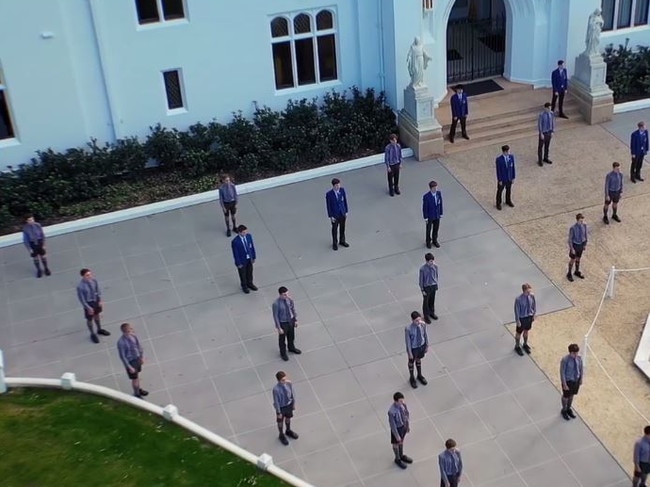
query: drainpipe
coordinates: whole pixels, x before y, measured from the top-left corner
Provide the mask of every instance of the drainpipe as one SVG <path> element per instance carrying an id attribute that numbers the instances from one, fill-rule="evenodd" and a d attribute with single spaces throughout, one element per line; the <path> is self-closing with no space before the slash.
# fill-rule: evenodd
<path id="1" fill-rule="evenodd" d="M 383 22 L 384 18 L 383 11 L 383 0 L 378 0 L 379 5 L 378 12 L 379 53 L 380 73 L 379 71 L 380 87 L 380 91 L 383 92 L 385 91 L 385 79 L 384 50 L 384 35 Z"/>

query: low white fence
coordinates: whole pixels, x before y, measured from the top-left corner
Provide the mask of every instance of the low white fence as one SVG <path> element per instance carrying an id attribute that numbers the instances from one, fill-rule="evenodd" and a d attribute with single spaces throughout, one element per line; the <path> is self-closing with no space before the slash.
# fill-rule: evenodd
<path id="1" fill-rule="evenodd" d="M 64 373 L 60 379 L 32 378 L 21 378 L 5 377 L 3 355 L 0 349 L 0 393 L 6 393 L 9 387 L 24 387 L 59 388 L 65 390 L 76 390 L 113 399 L 163 417 L 167 420 L 180 426 L 194 434 L 256 466 L 260 469 L 295 487 L 313 487 L 312 485 L 275 465 L 271 455 L 264 453 L 258 456 L 244 449 L 207 429 L 180 415 L 176 406 L 170 404 L 164 408 L 127 394 L 103 386 L 77 381 L 74 373 Z"/>

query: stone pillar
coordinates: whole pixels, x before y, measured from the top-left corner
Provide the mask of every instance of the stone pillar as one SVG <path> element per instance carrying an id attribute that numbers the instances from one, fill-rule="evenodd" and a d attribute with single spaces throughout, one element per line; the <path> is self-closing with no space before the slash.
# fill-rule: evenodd
<path id="1" fill-rule="evenodd" d="M 434 97 L 430 95 L 427 86 L 416 88 L 409 86 L 404 91 L 404 108 L 400 111 L 398 121 L 400 137 L 404 144 L 413 149 L 415 156 L 418 161 L 429 159 L 444 153 L 444 147 L 442 127 L 435 117 Z"/>
<path id="2" fill-rule="evenodd" d="M 589 55 L 584 52 L 576 58 L 574 75 L 569 86 L 569 90 L 578 103 L 581 112 L 587 122 L 592 125 L 607 121 L 612 119 L 614 106 L 613 93 L 605 82 L 607 66 L 600 54 Z"/>

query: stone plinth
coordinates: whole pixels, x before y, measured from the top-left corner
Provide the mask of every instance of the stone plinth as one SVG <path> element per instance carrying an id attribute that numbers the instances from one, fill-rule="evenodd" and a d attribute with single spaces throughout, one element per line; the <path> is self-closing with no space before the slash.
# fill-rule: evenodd
<path id="1" fill-rule="evenodd" d="M 601 55 L 597 54 L 589 56 L 585 52 L 576 57 L 575 72 L 570 87 L 571 93 L 578 103 L 580 110 L 586 121 L 590 124 L 597 124 L 612 119 L 614 106 L 613 95 L 612 91 L 605 82 L 606 71 L 607 67 Z"/>
<path id="2" fill-rule="evenodd" d="M 435 117 L 433 96 L 429 96 L 428 87 L 414 88 L 410 86 L 404 90 L 404 106 L 399 115 L 399 126 L 400 138 L 405 144 L 413 149 L 417 160 L 425 160 L 444 153 L 444 145 L 442 131 L 442 127 Z"/>

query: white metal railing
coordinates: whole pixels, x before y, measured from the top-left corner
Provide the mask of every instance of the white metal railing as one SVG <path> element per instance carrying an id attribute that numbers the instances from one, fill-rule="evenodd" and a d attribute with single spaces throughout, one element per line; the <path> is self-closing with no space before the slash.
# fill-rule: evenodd
<path id="1" fill-rule="evenodd" d="M 172 404 L 162 407 L 113 389 L 103 386 L 77 381 L 74 373 L 64 373 L 60 379 L 36 378 L 23 378 L 5 377 L 3 355 L 0 349 L 0 393 L 6 393 L 9 387 L 41 387 L 80 391 L 113 399 L 163 417 L 170 422 L 174 423 L 209 442 L 231 453 L 256 466 L 260 469 L 295 487 L 315 487 L 274 464 L 271 455 L 264 453 L 258 456 L 250 452 L 179 414 L 177 407 Z"/>

